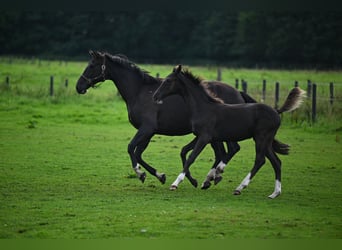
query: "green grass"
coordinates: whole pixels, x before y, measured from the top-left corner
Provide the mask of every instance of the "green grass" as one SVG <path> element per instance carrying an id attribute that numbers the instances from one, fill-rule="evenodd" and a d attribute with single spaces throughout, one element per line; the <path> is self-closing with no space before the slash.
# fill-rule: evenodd
<path id="1" fill-rule="evenodd" d="M 1 88 L 0 100 L 0 238 L 70 239 L 79 238 L 105 239 L 110 238 L 207 239 L 256 238 L 278 239 L 285 238 L 342 238 L 342 189 L 341 185 L 342 169 L 341 121 L 340 108 L 338 102 L 331 113 L 322 112 L 317 123 L 313 125 L 305 120 L 294 121 L 293 114 L 285 114 L 277 138 L 291 145 L 290 156 L 280 156 L 283 163 L 283 194 L 274 200 L 266 198 L 274 189 L 274 175 L 271 165 L 267 162 L 241 196 L 233 196 L 232 192 L 250 170 L 254 160 L 254 142 L 249 140 L 240 143 L 241 149 L 226 169 L 221 183 L 205 191 L 193 188 L 186 179 L 176 192 L 171 192 L 168 188 L 181 170 L 179 154 L 181 147 L 194 136 L 179 137 L 155 136 L 144 155 L 145 160 L 167 175 L 166 185 L 161 185 L 157 179 L 149 175 L 143 185 L 134 175 L 126 147 L 136 131 L 128 122 L 126 106 L 118 96 L 112 84 L 107 82 L 83 96 L 74 93 L 74 84 L 86 63 L 75 63 L 61 64 L 57 62 L 50 62 L 56 72 L 60 72 L 57 78 L 69 77 L 70 89 L 64 89 L 62 79 L 56 96 L 48 97 L 49 70 L 42 67 L 41 77 L 25 84 L 26 77 L 34 76 L 36 67 L 26 62 L 10 66 L 13 72 L 20 72 L 19 67 L 32 67 L 20 81 L 11 83 L 10 89 Z M 213 152 L 208 146 L 190 169 L 199 182 L 203 181 L 213 161 Z M 142 68 L 165 75 L 171 70 L 171 66 L 146 65 Z M 237 74 L 251 74 L 251 78 L 266 71 L 231 69 Z M 278 71 L 278 79 L 285 79 L 289 73 Z M 2 72 L 9 72 L 8 63 L 4 63 Z M 210 75 L 210 69 L 203 68 L 204 73 Z M 294 78 L 300 73 L 292 72 Z M 41 94 L 37 94 L 36 90 L 41 90 Z M 310 72 L 314 75 L 321 72 Z"/>

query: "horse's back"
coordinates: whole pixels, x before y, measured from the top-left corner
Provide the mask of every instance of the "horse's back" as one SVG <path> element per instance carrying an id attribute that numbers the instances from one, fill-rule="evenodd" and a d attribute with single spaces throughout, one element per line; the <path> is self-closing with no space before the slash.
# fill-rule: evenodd
<path id="1" fill-rule="evenodd" d="M 216 96 L 224 101 L 224 103 L 230 104 L 234 104 L 245 103 L 245 99 L 241 96 L 240 92 L 233 87 L 227 84 L 217 81 L 202 81 L 202 84 L 206 85 L 209 90 L 216 95 Z"/>

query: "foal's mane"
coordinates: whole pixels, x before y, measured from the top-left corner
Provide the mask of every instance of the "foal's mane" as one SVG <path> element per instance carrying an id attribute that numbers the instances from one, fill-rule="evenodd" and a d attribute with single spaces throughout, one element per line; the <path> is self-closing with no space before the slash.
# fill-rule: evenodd
<path id="1" fill-rule="evenodd" d="M 224 102 L 223 100 L 218 97 L 217 96 L 217 95 L 208 88 L 208 84 L 204 84 L 203 81 L 204 80 L 202 77 L 193 75 L 193 74 L 190 70 L 186 69 L 183 69 L 182 72 L 184 76 L 201 89 L 210 102 L 223 104 Z"/>
<path id="2" fill-rule="evenodd" d="M 142 77 L 144 83 L 148 84 L 159 83 L 159 81 L 155 78 L 149 74 L 149 72 L 144 70 L 139 67 L 134 63 L 128 59 L 128 57 L 122 54 L 112 55 L 110 53 L 106 52 L 104 52 L 103 55 L 112 62 L 118 64 L 127 69 L 131 70 L 136 73 L 141 77 Z"/>

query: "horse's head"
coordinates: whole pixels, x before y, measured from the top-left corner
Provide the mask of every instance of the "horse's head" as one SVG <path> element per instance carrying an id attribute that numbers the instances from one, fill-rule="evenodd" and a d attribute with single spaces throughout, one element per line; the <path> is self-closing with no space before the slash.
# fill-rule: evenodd
<path id="1" fill-rule="evenodd" d="M 155 103 L 161 104 L 163 103 L 163 99 L 168 96 L 181 93 L 182 89 L 181 87 L 182 83 L 180 79 L 182 72 L 182 66 L 178 64 L 173 70 L 162 82 L 158 89 L 154 92 L 153 99 Z"/>
<path id="2" fill-rule="evenodd" d="M 102 82 L 106 80 L 106 74 L 105 55 L 99 52 L 95 52 L 91 50 L 90 49 L 89 53 L 91 56 L 91 60 L 90 60 L 88 65 L 85 69 L 83 73 L 77 82 L 76 89 L 79 94 L 84 94 L 86 93 L 88 88 L 93 87 L 99 82 Z"/>

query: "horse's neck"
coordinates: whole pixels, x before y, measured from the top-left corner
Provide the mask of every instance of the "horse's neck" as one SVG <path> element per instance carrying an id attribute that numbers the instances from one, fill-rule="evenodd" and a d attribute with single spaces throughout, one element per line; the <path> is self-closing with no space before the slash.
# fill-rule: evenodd
<path id="1" fill-rule="evenodd" d="M 189 84 L 188 84 L 183 94 L 185 98 L 184 98 L 192 114 L 193 115 L 200 114 L 204 112 L 205 110 L 205 106 L 209 105 L 209 103 L 206 99 L 205 95 L 202 91 L 202 90 L 196 87 Z"/>
<path id="2" fill-rule="evenodd" d="M 110 68 L 109 79 L 113 81 L 117 88 L 121 96 L 128 105 L 134 102 L 142 86 L 143 79 L 136 73 L 131 71 L 128 69 L 121 68 L 111 64 Z"/>

